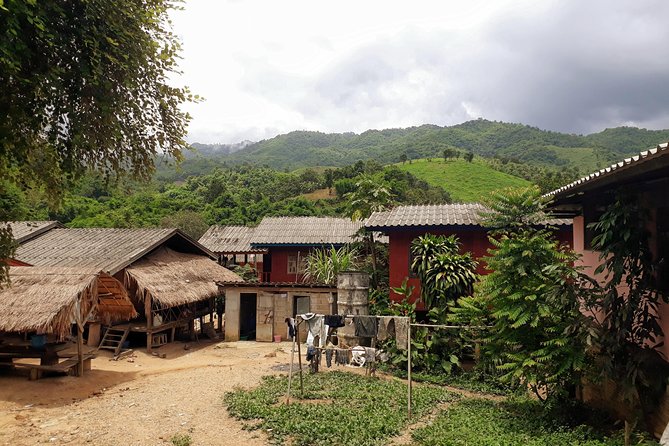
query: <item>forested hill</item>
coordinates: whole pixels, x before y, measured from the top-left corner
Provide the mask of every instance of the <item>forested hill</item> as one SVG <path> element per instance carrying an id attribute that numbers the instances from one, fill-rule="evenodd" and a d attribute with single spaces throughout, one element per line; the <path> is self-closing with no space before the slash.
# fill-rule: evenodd
<path id="1" fill-rule="evenodd" d="M 373 159 L 384 164 L 397 162 L 403 153 L 410 159 L 439 157 L 445 148 L 455 148 L 487 157 L 494 157 L 551 166 L 572 166 L 577 165 L 586 170 L 600 167 L 626 156 L 649 148 L 661 142 L 669 140 L 669 130 L 654 131 L 629 127 L 616 128 L 589 135 L 575 135 L 543 130 L 525 125 L 490 121 L 479 119 L 448 127 L 425 125 L 403 129 L 369 130 L 361 134 L 349 133 L 330 134 L 308 131 L 295 131 L 255 143 L 221 159 L 234 163 L 245 162 L 270 165 L 275 168 L 288 169 L 311 166 L 346 166 L 358 160 Z"/>

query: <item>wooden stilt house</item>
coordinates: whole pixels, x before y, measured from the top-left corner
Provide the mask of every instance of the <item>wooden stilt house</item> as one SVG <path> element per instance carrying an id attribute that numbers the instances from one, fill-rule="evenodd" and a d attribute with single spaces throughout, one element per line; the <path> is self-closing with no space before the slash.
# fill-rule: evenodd
<path id="1" fill-rule="evenodd" d="M 215 255 L 177 229 L 134 229 L 90 228 L 86 229 L 54 229 L 21 245 L 17 250 L 16 259 L 38 266 L 60 266 L 97 268 L 109 274 L 123 284 L 140 316 L 130 323 L 108 328 L 101 347 L 109 347 L 118 352 L 129 332 L 146 333 L 148 351 L 174 338 L 176 330 L 187 330 L 193 333 L 195 319 L 208 315 L 212 316 L 214 311 L 213 300 L 219 293 L 215 281 L 243 281 L 240 277 L 215 262 Z M 89 331 L 95 332 L 104 321 L 98 321 Z"/>

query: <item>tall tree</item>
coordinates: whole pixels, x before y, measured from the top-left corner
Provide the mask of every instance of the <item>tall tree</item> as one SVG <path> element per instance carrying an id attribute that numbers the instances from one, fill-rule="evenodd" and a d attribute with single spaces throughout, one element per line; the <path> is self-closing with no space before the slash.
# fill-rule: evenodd
<path id="1" fill-rule="evenodd" d="M 355 190 L 346 195 L 349 216 L 354 220 L 362 220 L 367 218 L 374 212 L 386 210 L 393 204 L 393 197 L 387 184 L 380 183 L 369 177 L 364 177 L 357 182 Z M 372 267 L 373 271 L 372 278 L 373 286 L 378 288 L 378 281 L 376 251 L 373 232 L 370 231 L 365 233 L 365 237 L 372 260 Z"/>
<path id="2" fill-rule="evenodd" d="M 120 2 L 101 0 L 0 0 L 0 140 L 0 177 L 26 188 L 43 189 L 52 205 L 58 204 L 68 181 L 89 170 L 100 173 L 107 179 L 126 174 L 139 179 L 148 179 L 154 170 L 156 155 L 161 154 L 180 160 L 187 145 L 184 139 L 189 116 L 178 108 L 181 103 L 197 99 L 185 89 L 171 86 L 168 81 L 169 74 L 175 72 L 179 44 L 171 29 L 168 13 L 175 5 L 169 0 L 131 0 Z M 0 242 L 0 260 L 12 254 L 9 245 Z M 9 227 L 0 226 L 1 240 L 10 235 Z M 6 277 L 0 271 L 0 282 Z"/>
<path id="3" fill-rule="evenodd" d="M 544 202 L 537 187 L 496 192 L 488 204 L 492 212 L 486 214 L 485 225 L 494 229 L 488 238 L 494 247 L 486 259 L 490 273 L 482 280 L 479 297 L 485 302 L 477 307 L 490 307 L 493 326 L 484 348 L 484 353 L 495 360 L 499 368 L 505 372 L 504 378 L 529 386 L 540 399 L 572 389 L 587 365 L 585 347 L 587 321 L 580 308 L 584 295 L 580 283 L 586 279 L 573 265 L 576 255 L 565 246 L 560 246 L 550 230 L 538 225 L 545 221 Z"/>

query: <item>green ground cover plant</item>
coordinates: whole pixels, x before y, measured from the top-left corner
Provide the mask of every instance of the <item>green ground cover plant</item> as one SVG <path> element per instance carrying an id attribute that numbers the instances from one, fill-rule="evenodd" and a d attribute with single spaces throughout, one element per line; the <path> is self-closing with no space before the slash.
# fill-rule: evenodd
<path id="1" fill-rule="evenodd" d="M 517 446 L 612 446 L 621 444 L 621 433 L 615 432 L 612 436 L 596 431 L 591 425 L 603 425 L 606 420 L 589 418 L 597 415 L 578 407 L 553 409 L 534 400 L 520 398 L 499 402 L 481 399 L 463 399 L 442 412 L 433 422 L 426 426 L 415 430 L 412 435 L 415 444 L 426 446 Z M 638 445 L 658 445 L 654 442 L 640 435 L 636 440 Z"/>
<path id="2" fill-rule="evenodd" d="M 293 395 L 290 405 L 283 404 L 288 380 L 285 376 L 265 376 L 260 386 L 252 390 L 237 390 L 226 394 L 224 400 L 230 414 L 242 420 L 256 421 L 247 425 L 251 429 L 266 429 L 275 445 L 289 441 L 293 445 L 379 445 L 387 443 L 388 438 L 399 434 L 407 425 L 407 388 L 404 382 L 362 376 L 344 372 L 331 372 L 304 376 L 304 396 Z M 413 388 L 413 414 L 417 417 L 423 416 L 440 403 L 456 401 L 459 395 L 437 387 L 424 385 Z M 294 393 L 299 394 L 299 390 L 294 387 Z"/>

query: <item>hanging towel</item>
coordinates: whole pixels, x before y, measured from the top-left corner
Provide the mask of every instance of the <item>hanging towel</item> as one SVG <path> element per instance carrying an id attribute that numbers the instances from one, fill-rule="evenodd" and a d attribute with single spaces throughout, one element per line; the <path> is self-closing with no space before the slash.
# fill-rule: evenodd
<path id="1" fill-rule="evenodd" d="M 325 315 L 324 318 L 325 324 L 332 328 L 336 328 L 343 327 L 345 324 L 345 316 L 341 315 Z"/>
<path id="2" fill-rule="evenodd" d="M 377 350 L 374 348 L 369 347 L 365 347 L 365 353 L 366 363 L 369 364 L 374 363 L 376 360 L 376 354 Z"/>
<path id="3" fill-rule="evenodd" d="M 395 318 L 391 316 L 380 316 L 378 324 L 377 339 L 380 341 L 384 341 L 387 339 L 395 337 L 395 332 L 393 320 Z"/>
<path id="4" fill-rule="evenodd" d="M 397 348 L 401 350 L 406 350 L 408 347 L 408 332 L 409 317 L 395 317 L 394 320 L 395 336 Z"/>
<path id="5" fill-rule="evenodd" d="M 299 316 L 306 322 L 308 331 L 307 340 L 307 345 L 309 346 L 314 344 L 314 339 L 317 335 L 319 338 L 319 346 L 322 347 L 325 341 L 325 337 L 323 333 L 324 329 L 323 324 L 323 315 L 316 315 L 312 313 L 307 313 Z"/>
<path id="6" fill-rule="evenodd" d="M 377 334 L 377 320 L 375 316 L 354 316 L 355 332 L 355 336 L 360 337 L 375 337 Z"/>

